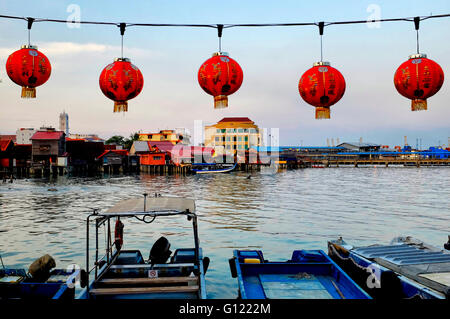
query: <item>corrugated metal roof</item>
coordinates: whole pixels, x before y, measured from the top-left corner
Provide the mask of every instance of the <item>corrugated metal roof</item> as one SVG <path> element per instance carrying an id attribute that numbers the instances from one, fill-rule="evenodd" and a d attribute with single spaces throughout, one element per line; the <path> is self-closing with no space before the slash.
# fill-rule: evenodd
<path id="1" fill-rule="evenodd" d="M 354 252 L 366 258 L 371 259 L 377 258 L 382 259 L 399 266 L 404 265 L 411 265 L 450 262 L 450 253 L 445 253 L 442 251 L 433 251 L 421 249 L 417 246 L 402 244 L 400 245 L 376 246 L 362 247 L 354 249 Z"/>
<path id="2" fill-rule="evenodd" d="M 149 146 L 147 141 L 134 141 L 133 146 L 134 146 L 135 152 L 148 152 L 150 151 Z"/>
<path id="3" fill-rule="evenodd" d="M 361 142 L 363 143 L 359 142 L 353 143 L 347 142 L 345 142 L 338 145 L 339 146 L 345 145 L 345 144 L 357 147 L 379 147 L 382 145 L 380 144 L 371 143 Z"/>

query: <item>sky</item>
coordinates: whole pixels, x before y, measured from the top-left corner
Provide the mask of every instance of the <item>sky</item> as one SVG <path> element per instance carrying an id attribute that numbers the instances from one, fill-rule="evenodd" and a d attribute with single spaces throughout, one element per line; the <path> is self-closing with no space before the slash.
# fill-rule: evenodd
<path id="1" fill-rule="evenodd" d="M 129 101 L 128 113 L 113 113 L 113 102 L 103 95 L 97 82 L 102 69 L 120 55 L 120 32 L 115 26 L 88 25 L 72 28 L 65 24 L 49 23 L 34 23 L 31 33 L 31 42 L 50 59 L 53 71 L 48 82 L 37 88 L 37 99 L 20 99 L 20 88 L 8 78 L 4 66 L 8 55 L 27 42 L 26 21 L 0 19 L 0 97 L 0 134 L 14 134 L 19 127 L 58 126 L 58 115 L 64 110 L 68 113 L 71 133 L 97 134 L 105 139 L 113 135 L 127 136 L 136 131 L 146 132 L 181 127 L 193 130 L 195 120 L 202 120 L 204 124 L 215 123 L 224 117 L 247 116 L 262 128 L 279 128 L 279 144 L 284 145 L 326 145 L 328 139 L 352 142 L 360 140 L 392 146 L 403 145 L 404 135 L 414 147 L 419 139 L 423 147 L 447 143 L 450 136 L 450 84 L 448 78 L 439 92 L 428 100 L 428 111 L 411 112 L 410 101 L 397 93 L 393 84 L 394 71 L 416 50 L 416 35 L 413 22 L 386 22 L 376 26 L 367 24 L 330 26 L 325 28 L 323 39 L 324 59 L 344 75 L 347 87 L 344 97 L 331 108 L 331 120 L 314 119 L 314 108 L 301 99 L 297 87 L 300 76 L 320 58 L 320 41 L 317 26 L 298 27 L 230 28 L 223 31 L 222 49 L 239 63 L 245 73 L 241 89 L 229 97 L 229 108 L 218 110 L 213 109 L 213 97 L 205 93 L 198 84 L 197 75 L 199 66 L 218 50 L 217 30 L 208 28 L 128 27 L 124 39 L 124 53 L 144 74 L 144 87 L 140 95 Z M 110 22 L 208 24 L 304 22 L 365 20 L 378 14 L 381 19 L 443 14 L 450 13 L 450 0 L 419 1 L 412 0 L 384 1 L 286 1 L 242 0 L 215 1 L 211 0 L 171 1 L 65 1 L 57 0 L 35 1 L 0 0 L 0 13 L 4 15 L 61 19 L 65 20 L 79 10 L 81 20 Z M 450 74 L 450 44 L 448 40 L 450 18 L 422 20 L 420 31 L 420 51 L 440 64 L 445 74 Z"/>

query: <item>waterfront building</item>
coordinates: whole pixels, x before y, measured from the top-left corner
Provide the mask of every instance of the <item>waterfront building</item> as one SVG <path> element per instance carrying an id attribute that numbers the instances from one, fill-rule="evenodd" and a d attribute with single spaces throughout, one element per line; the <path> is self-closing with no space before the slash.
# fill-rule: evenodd
<path id="1" fill-rule="evenodd" d="M 179 135 L 177 136 L 182 136 L 181 142 L 180 143 L 184 145 L 191 145 L 191 134 L 189 130 L 185 128 L 175 128 L 175 133 Z"/>
<path id="2" fill-rule="evenodd" d="M 32 163 L 42 163 L 46 167 L 54 165 L 57 165 L 59 157 L 64 157 L 66 150 L 65 137 L 65 133 L 61 131 L 57 131 L 53 128 L 50 127 L 48 128 L 43 127 L 38 131 L 31 137 L 32 145 Z"/>
<path id="3" fill-rule="evenodd" d="M 103 166 L 114 166 L 121 167 L 126 164 L 128 154 L 128 150 L 105 150 L 102 154 L 97 157 L 96 160 L 100 162 Z"/>
<path id="4" fill-rule="evenodd" d="M 0 167 L 5 168 L 9 168 L 11 167 L 13 162 L 13 158 L 14 142 L 10 139 L 4 139 L 0 140 Z"/>
<path id="5" fill-rule="evenodd" d="M 78 139 L 66 138 L 66 150 L 69 156 L 69 165 L 75 167 L 80 168 L 87 168 L 88 166 L 93 167 L 97 164 L 95 159 L 102 154 L 105 150 L 104 144 L 96 142 L 89 141 L 82 139 Z"/>
<path id="6" fill-rule="evenodd" d="M 166 157 L 166 153 L 164 152 L 157 152 L 153 153 L 143 154 L 139 156 L 140 161 L 140 165 L 152 165 L 159 166 L 166 165 L 167 158 Z"/>
<path id="7" fill-rule="evenodd" d="M 16 143 L 19 144 L 28 145 L 32 144 L 31 139 L 31 138 L 37 131 L 36 129 L 32 128 L 19 128 L 16 132 Z"/>
<path id="8" fill-rule="evenodd" d="M 169 142 L 173 145 L 177 144 L 190 145 L 190 135 L 188 129 L 179 128 L 174 130 L 161 130 L 157 133 L 139 133 L 139 141 L 162 142 Z"/>
<path id="9" fill-rule="evenodd" d="M 141 165 L 165 165 L 170 164 L 172 157 L 172 150 L 175 146 L 169 141 L 135 141 L 132 146 L 130 150 L 130 154 L 134 154 L 139 155 Z"/>
<path id="10" fill-rule="evenodd" d="M 253 147 L 257 147 L 262 145 L 262 135 L 258 126 L 251 120 L 247 117 L 226 117 L 215 124 L 204 127 L 204 134 L 205 138 L 204 143 L 205 146 L 214 148 L 216 154 L 219 155 L 229 153 L 234 154 L 238 151 L 247 151 Z"/>

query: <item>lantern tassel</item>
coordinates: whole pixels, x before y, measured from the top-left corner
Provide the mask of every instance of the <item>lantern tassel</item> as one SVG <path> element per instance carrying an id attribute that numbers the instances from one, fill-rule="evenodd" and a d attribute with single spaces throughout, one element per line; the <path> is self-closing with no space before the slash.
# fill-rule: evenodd
<path id="1" fill-rule="evenodd" d="M 219 96 L 214 96 L 214 108 L 216 109 L 227 108 L 228 106 L 228 99 L 226 95 L 217 95 Z"/>
<path id="2" fill-rule="evenodd" d="M 116 101 L 114 104 L 114 112 L 127 112 L 128 110 L 128 105 L 127 101 Z"/>
<path id="3" fill-rule="evenodd" d="M 22 87 L 21 97 L 24 98 L 36 98 L 36 90 L 35 88 L 27 87 L 23 86 L 25 87 Z"/>
<path id="4" fill-rule="evenodd" d="M 330 117 L 330 108 L 328 107 L 316 107 L 316 111 L 315 118 L 318 119 L 329 119 Z"/>
<path id="5" fill-rule="evenodd" d="M 427 110 L 427 100 L 425 99 L 413 99 L 411 103 L 411 109 L 412 111 L 416 111 Z"/>

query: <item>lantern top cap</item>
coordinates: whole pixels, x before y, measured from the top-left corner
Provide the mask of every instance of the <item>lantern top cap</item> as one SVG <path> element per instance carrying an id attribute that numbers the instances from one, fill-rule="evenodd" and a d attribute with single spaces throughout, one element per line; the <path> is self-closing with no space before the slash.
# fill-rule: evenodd
<path id="1" fill-rule="evenodd" d="M 409 59 L 423 58 L 427 58 L 427 55 L 422 53 L 417 53 L 419 54 L 414 54 L 409 56 Z"/>
<path id="2" fill-rule="evenodd" d="M 213 57 L 218 56 L 228 56 L 230 55 L 226 52 L 214 52 L 212 55 Z"/>
<path id="3" fill-rule="evenodd" d="M 115 57 L 114 62 L 130 62 L 132 61 L 128 58 L 116 58 Z"/>
<path id="4" fill-rule="evenodd" d="M 37 50 L 38 48 L 37 46 L 33 45 L 23 45 L 22 44 L 21 49 L 32 49 Z"/>
<path id="5" fill-rule="evenodd" d="M 318 62 L 316 62 L 312 65 L 315 66 L 330 66 L 330 62 L 322 61 Z"/>

